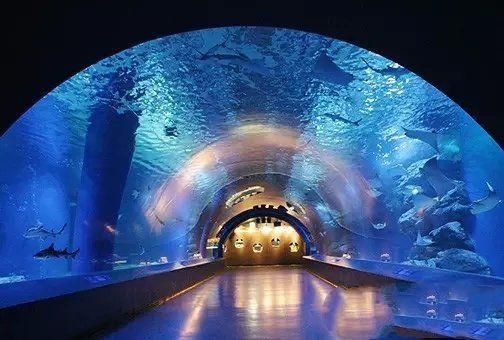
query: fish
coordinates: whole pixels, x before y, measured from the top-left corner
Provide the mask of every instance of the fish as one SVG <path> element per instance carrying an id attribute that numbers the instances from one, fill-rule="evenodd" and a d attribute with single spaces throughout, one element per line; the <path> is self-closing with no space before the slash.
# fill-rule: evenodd
<path id="1" fill-rule="evenodd" d="M 141 244 L 139 250 L 141 250 L 137 253 L 133 253 L 129 255 L 131 256 L 141 256 L 145 254 L 145 249 Z"/>
<path id="2" fill-rule="evenodd" d="M 389 65 L 386 68 L 382 69 L 378 69 L 372 66 L 363 58 L 361 58 L 368 68 L 384 76 L 391 76 L 396 77 L 396 78 L 409 73 L 409 72 L 406 68 L 402 67 L 393 67 Z"/>
<path id="3" fill-rule="evenodd" d="M 405 131 L 405 135 L 410 138 L 419 140 L 425 143 L 426 143 L 439 152 L 438 138 L 438 134 L 434 132 L 419 130 L 411 130 L 403 127 L 401 128 Z"/>
<path id="4" fill-rule="evenodd" d="M 471 213 L 474 215 L 488 211 L 496 207 L 503 200 L 500 200 L 498 195 L 495 189 L 491 186 L 489 182 L 486 183 L 488 190 L 486 197 L 475 201 L 471 203 L 470 208 Z"/>
<path id="5" fill-rule="evenodd" d="M 127 257 L 119 255 L 115 253 L 113 253 L 112 256 L 113 261 L 119 261 L 126 260 L 127 258 Z"/>
<path id="6" fill-rule="evenodd" d="M 318 57 L 313 72 L 316 78 L 338 85 L 346 86 L 356 78 L 352 74 L 345 71 L 338 66 L 334 62 L 327 54 L 324 50 Z"/>
<path id="7" fill-rule="evenodd" d="M 174 137 L 178 136 L 178 132 L 176 126 L 170 126 L 166 125 L 164 128 L 164 130 L 165 136 L 170 137 Z"/>
<path id="8" fill-rule="evenodd" d="M 418 231 L 416 241 L 415 240 L 414 245 L 419 246 L 428 246 L 432 244 L 433 244 L 433 242 L 430 238 L 426 236 L 422 237 L 420 233 L 420 231 Z"/>
<path id="9" fill-rule="evenodd" d="M 333 113 L 326 113 L 325 116 L 331 118 L 331 119 L 340 121 L 344 123 L 356 126 L 360 126 L 359 125 L 362 120 L 362 118 L 359 119 L 355 121 L 350 120 L 343 117 L 339 114 Z"/>
<path id="10" fill-rule="evenodd" d="M 425 162 L 424 166 L 421 168 L 421 172 L 426 176 L 427 180 L 435 190 L 438 196 L 443 196 L 449 191 L 455 188 L 457 185 L 455 181 L 445 176 L 441 171 L 438 166 L 437 157 L 435 156 Z"/>
<path id="11" fill-rule="evenodd" d="M 92 262 L 95 263 L 119 264 L 124 264 L 132 261 L 132 257 L 136 257 L 141 256 L 145 254 L 145 250 L 143 246 L 140 245 L 139 252 L 137 253 L 130 253 L 129 255 L 125 256 L 120 255 L 116 253 L 113 253 L 112 256 L 103 260 L 99 260 L 93 259 Z"/>
<path id="12" fill-rule="evenodd" d="M 50 246 L 40 251 L 33 255 L 34 258 L 40 259 L 57 258 L 61 258 L 61 257 L 69 259 L 70 258 L 74 259 L 80 250 L 79 248 L 72 252 L 69 252 L 67 248 L 65 248 L 62 250 L 57 250 L 54 248 L 54 244 L 53 242 Z"/>
<path id="13" fill-rule="evenodd" d="M 312 139 L 309 139 L 305 144 L 300 147 L 302 149 L 306 148 L 310 143 L 311 143 Z"/>
<path id="14" fill-rule="evenodd" d="M 133 199 L 135 199 L 135 200 L 139 197 L 140 193 L 138 190 L 135 189 L 133 190 L 131 196 L 132 194 Z"/>
<path id="15" fill-rule="evenodd" d="M 67 225 L 67 223 L 65 223 L 59 231 L 55 232 L 54 231 L 53 229 L 49 230 L 45 229 L 43 225 L 36 226 L 28 228 L 23 234 L 23 237 L 28 239 L 35 238 L 40 238 L 44 239 L 48 237 L 55 237 L 58 235 L 62 234 Z"/>
<path id="16" fill-rule="evenodd" d="M 387 225 L 387 223 L 385 222 L 383 223 L 378 223 L 376 224 L 372 223 L 373 228 L 377 230 L 379 230 L 384 229 Z"/>
<path id="17" fill-rule="evenodd" d="M 157 214 L 154 214 L 155 219 L 162 225 L 165 225 L 165 222 L 160 218 L 159 217 Z"/>
<path id="18" fill-rule="evenodd" d="M 340 257 L 346 254 L 350 255 L 351 254 L 355 254 L 356 252 L 354 246 L 346 243 L 334 244 L 331 246 L 333 254 Z"/>
<path id="19" fill-rule="evenodd" d="M 115 235 L 119 235 L 119 231 L 111 226 L 112 225 L 106 225 L 105 227 L 106 231 L 110 233 Z"/>
<path id="20" fill-rule="evenodd" d="M 112 256 L 106 259 L 99 260 L 95 259 L 93 259 L 89 262 L 93 263 L 97 263 L 116 264 L 124 264 L 128 262 L 127 257 L 122 256 L 115 253 L 113 253 Z"/>
<path id="21" fill-rule="evenodd" d="M 306 213 L 304 209 L 301 205 L 297 204 L 298 203 L 290 202 L 286 201 L 286 204 L 289 209 L 290 210 L 299 215 L 305 215 Z"/>

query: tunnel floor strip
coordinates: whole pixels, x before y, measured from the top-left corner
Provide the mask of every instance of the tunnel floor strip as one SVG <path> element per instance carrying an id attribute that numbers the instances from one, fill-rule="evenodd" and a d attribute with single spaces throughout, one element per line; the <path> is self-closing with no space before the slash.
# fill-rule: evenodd
<path id="1" fill-rule="evenodd" d="M 324 301 L 335 288 L 331 285 L 317 278 L 300 266 L 271 266 L 243 267 L 231 267 L 226 271 L 173 298 L 168 302 L 139 315 L 128 323 L 104 334 L 106 339 L 116 339 L 191 338 L 206 339 L 217 338 L 232 339 L 267 338 L 272 339 L 295 338 L 310 338 L 314 336 L 325 339 L 334 338 L 333 334 L 324 322 Z"/>

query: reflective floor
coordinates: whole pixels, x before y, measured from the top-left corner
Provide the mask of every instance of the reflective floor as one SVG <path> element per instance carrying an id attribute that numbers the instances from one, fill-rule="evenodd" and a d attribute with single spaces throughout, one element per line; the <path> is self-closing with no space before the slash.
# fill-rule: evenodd
<path id="1" fill-rule="evenodd" d="M 138 316 L 133 320 L 106 334 L 105 339 L 157 339 L 161 338 L 234 339 L 316 339 L 353 338 L 357 339 L 376 338 L 382 332 L 383 326 L 390 323 L 390 311 L 377 292 L 372 289 L 354 290 L 346 291 L 328 284 L 300 267 L 284 266 L 270 266 L 266 267 L 240 267 L 232 269 L 207 281 L 155 308 Z"/>

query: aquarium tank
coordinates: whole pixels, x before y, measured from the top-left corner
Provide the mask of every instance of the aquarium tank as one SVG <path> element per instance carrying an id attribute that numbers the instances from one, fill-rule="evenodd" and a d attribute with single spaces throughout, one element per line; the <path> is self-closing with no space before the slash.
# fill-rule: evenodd
<path id="1" fill-rule="evenodd" d="M 224 222 L 257 204 L 282 205 L 305 225 L 311 236 L 310 253 L 369 261 L 397 263 L 485 275 L 504 276 L 504 253 L 501 240 L 504 217 L 501 195 L 504 191 L 504 154 L 501 147 L 463 109 L 423 79 L 393 61 L 349 43 L 311 33 L 287 29 L 260 27 L 225 27 L 186 32 L 149 41 L 120 52 L 82 70 L 39 100 L 0 137 L 0 284 L 146 267 L 216 256 L 216 238 Z"/>

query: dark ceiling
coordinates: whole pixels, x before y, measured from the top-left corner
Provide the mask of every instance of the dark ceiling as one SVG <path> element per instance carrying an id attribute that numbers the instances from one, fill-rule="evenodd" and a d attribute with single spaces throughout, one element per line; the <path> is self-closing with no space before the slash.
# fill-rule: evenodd
<path id="1" fill-rule="evenodd" d="M 102 1 L 38 3 L 34 5 L 19 3 L 3 8 L 3 53 L 7 58 L 3 66 L 3 83 L 8 87 L 4 92 L 2 133 L 27 109 L 48 92 L 75 73 L 103 58 L 147 40 L 187 30 L 232 25 L 255 25 L 284 27 L 319 33 L 352 43 L 382 55 L 408 68 L 431 83 L 460 105 L 478 121 L 502 146 L 504 141 L 504 112 L 501 105 L 504 55 L 503 40 L 503 11 L 499 9 L 497 2 L 485 1 L 466 5 L 459 1 L 386 2 L 353 0 L 349 1 L 280 1 L 218 1 L 115 1 Z"/>

